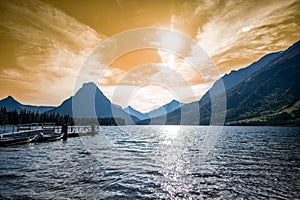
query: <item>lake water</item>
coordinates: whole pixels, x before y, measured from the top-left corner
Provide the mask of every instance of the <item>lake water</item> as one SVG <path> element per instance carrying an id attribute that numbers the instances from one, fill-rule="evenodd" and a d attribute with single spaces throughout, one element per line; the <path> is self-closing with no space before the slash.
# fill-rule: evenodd
<path id="1" fill-rule="evenodd" d="M 78 138 L 69 138 L 65 143 L 61 141 L 13 147 L 0 148 L 0 199 L 10 198 L 19 199 L 115 199 L 202 199 L 208 198 L 223 199 L 247 198 L 254 199 L 300 199 L 300 128 L 284 127 L 224 127 L 221 132 L 208 139 L 206 137 L 209 127 L 185 126 L 181 127 L 173 126 L 125 126 L 123 127 L 101 127 L 98 135 Z"/>

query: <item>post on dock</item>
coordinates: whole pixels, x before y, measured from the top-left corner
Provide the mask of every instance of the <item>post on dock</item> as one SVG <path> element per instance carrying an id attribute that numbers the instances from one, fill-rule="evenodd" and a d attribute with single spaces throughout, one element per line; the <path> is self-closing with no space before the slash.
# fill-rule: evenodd
<path id="1" fill-rule="evenodd" d="M 91 133 L 94 134 L 95 134 L 95 125 L 91 125 Z"/>
<path id="2" fill-rule="evenodd" d="M 68 125 L 66 124 L 62 124 L 62 127 L 61 132 L 63 135 L 63 140 L 66 141 L 68 136 Z"/>

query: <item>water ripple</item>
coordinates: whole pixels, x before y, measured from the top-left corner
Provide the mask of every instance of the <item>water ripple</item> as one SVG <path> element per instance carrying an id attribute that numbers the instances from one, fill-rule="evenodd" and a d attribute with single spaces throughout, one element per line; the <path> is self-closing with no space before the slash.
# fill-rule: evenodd
<path id="1" fill-rule="evenodd" d="M 300 199 L 300 128 L 285 127 L 225 127 L 216 145 L 209 155 L 204 154 L 204 139 L 208 127 L 185 126 L 181 132 L 174 132 L 175 128 L 171 126 L 162 128 L 158 126 L 127 126 L 122 128 L 114 127 L 103 127 L 98 135 L 79 138 L 71 138 L 66 142 L 54 142 L 4 148 L 0 148 L 0 199 L 23 199 L 177 199 L 204 199 L 208 198 L 217 199 Z"/>

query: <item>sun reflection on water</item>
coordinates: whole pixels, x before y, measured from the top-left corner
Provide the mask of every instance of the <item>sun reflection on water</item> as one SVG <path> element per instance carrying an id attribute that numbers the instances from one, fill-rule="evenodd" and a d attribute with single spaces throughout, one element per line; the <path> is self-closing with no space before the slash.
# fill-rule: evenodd
<path id="1" fill-rule="evenodd" d="M 161 138 L 162 136 L 162 144 L 165 145 L 169 145 L 173 142 L 172 141 L 176 139 L 179 133 L 180 127 L 181 126 L 164 126 L 161 132 L 162 133 Z"/>
<path id="2" fill-rule="evenodd" d="M 169 198 L 176 198 L 179 191 L 182 194 L 186 193 L 191 190 L 192 182 L 187 178 L 190 173 L 188 165 L 189 165 L 188 148 L 186 145 L 187 144 L 185 140 L 187 138 L 184 131 L 180 131 L 182 127 L 180 126 L 165 126 L 161 131 L 161 136 L 160 146 L 158 151 L 160 155 L 158 157 L 160 163 L 162 167 L 160 171 L 164 178 L 161 183 L 161 187 L 163 191 L 167 192 Z M 182 197 L 188 197 L 183 195 Z"/>

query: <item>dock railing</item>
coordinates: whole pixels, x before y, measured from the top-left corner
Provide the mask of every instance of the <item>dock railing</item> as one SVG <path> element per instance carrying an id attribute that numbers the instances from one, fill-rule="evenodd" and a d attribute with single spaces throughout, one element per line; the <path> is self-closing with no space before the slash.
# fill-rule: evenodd
<path id="1" fill-rule="evenodd" d="M 99 131 L 99 127 L 98 126 L 90 125 L 91 126 L 88 125 L 84 126 L 68 126 L 68 132 L 69 134 L 74 133 L 83 133 L 81 134 L 90 133 L 95 133 Z M 61 132 L 61 130 L 62 126 L 55 126 L 55 132 Z"/>
<path id="2" fill-rule="evenodd" d="M 2 138 L 18 136 L 23 135 L 27 135 L 29 136 L 34 135 L 40 132 L 42 132 L 45 134 L 54 133 L 52 132 L 61 133 L 62 131 L 62 126 L 55 126 L 55 123 L 34 123 L 30 124 L 23 124 L 13 125 L 1 126 L 0 129 L 0 137 Z M 99 130 L 99 126 L 89 125 L 91 126 L 86 125 L 88 126 L 68 126 L 67 133 L 72 135 L 76 134 L 81 135 L 85 135 L 96 134 Z"/>
<path id="3" fill-rule="evenodd" d="M 29 133 L 27 134 L 34 133 L 42 131 L 45 133 L 50 133 L 55 131 L 55 123 L 33 123 L 31 124 L 23 124 L 11 125 L 1 126 L 0 129 L 0 133 L 1 137 L 5 137 L 10 136 L 24 134 Z"/>

